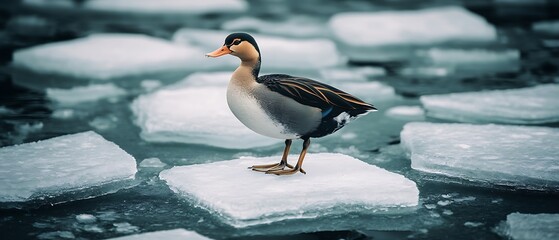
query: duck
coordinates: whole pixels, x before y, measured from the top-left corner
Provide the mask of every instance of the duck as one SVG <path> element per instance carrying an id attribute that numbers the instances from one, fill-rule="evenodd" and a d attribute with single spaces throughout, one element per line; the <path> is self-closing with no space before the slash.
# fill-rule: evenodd
<path id="1" fill-rule="evenodd" d="M 320 138 L 331 134 L 339 130 L 352 120 L 358 117 L 377 110 L 372 104 L 367 103 L 352 95 L 327 84 L 307 78 L 293 76 L 285 74 L 272 74 L 259 76 L 262 59 L 262 55 L 255 39 L 249 33 L 231 33 L 226 37 L 223 45 L 214 51 L 206 54 L 207 57 L 215 58 L 227 55 L 232 55 L 240 59 L 240 66 L 233 72 L 227 88 L 227 104 L 234 115 L 248 128 L 257 133 L 268 137 L 285 140 L 285 146 L 282 157 L 279 163 L 260 165 L 254 165 L 248 168 L 254 171 L 278 175 L 291 175 L 299 172 L 306 174 L 302 167 L 304 159 L 311 142 L 310 138 Z M 292 165 L 288 163 L 288 157 L 292 140 L 303 139 L 303 146 L 296 164 Z"/>

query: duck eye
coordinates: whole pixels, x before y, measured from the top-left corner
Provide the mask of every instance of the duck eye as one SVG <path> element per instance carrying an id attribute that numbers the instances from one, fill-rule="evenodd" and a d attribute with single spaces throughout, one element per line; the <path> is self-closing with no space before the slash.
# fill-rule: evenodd
<path id="1" fill-rule="evenodd" d="M 237 45 L 241 43 L 241 40 L 237 39 L 235 39 L 232 44 L 235 45 Z"/>

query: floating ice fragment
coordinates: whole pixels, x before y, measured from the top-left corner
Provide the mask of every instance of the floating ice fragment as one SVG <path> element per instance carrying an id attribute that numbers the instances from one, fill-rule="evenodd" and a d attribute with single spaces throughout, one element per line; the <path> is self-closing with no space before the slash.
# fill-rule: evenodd
<path id="1" fill-rule="evenodd" d="M 115 231 L 118 233 L 124 233 L 128 234 L 137 232 L 139 231 L 139 227 L 133 225 L 127 222 L 122 222 L 120 223 L 113 223 L 114 228 L 115 226 Z"/>
<path id="2" fill-rule="evenodd" d="M 512 213 L 507 216 L 506 222 L 504 224 L 504 229 L 498 229 L 502 230 L 505 236 L 515 240 L 552 240 L 559 239 L 559 222 L 559 214 L 548 214 L 544 213 L 538 214 L 532 214 Z"/>
<path id="3" fill-rule="evenodd" d="M 430 66 L 440 67 L 448 69 L 452 72 L 477 73 L 513 72 L 518 71 L 520 66 L 520 53 L 517 49 L 500 50 L 500 51 L 480 49 L 461 49 L 439 48 L 429 48 L 431 49 L 417 51 L 417 55 L 422 58 L 423 62 Z"/>
<path id="4" fill-rule="evenodd" d="M 473 228 L 483 226 L 484 224 L 485 223 L 477 222 L 472 222 L 468 221 L 464 223 L 464 226 Z"/>
<path id="5" fill-rule="evenodd" d="M 17 207 L 28 205 L 37 205 L 37 203 L 54 203 L 63 202 L 109 194 L 122 188 L 131 186 L 136 172 L 136 163 L 135 159 L 116 145 L 92 131 L 62 136 L 38 142 L 0 148 L 0 206 Z"/>
<path id="6" fill-rule="evenodd" d="M 87 224 L 89 223 L 93 223 L 97 221 L 97 219 L 94 215 L 88 214 L 78 214 L 80 215 L 76 215 L 76 219 L 78 222 Z"/>
<path id="7" fill-rule="evenodd" d="M 181 15 L 190 14 L 229 13 L 241 13 L 247 11 L 249 6 L 244 0 L 213 0 L 195 1 L 173 0 L 160 0 L 156 1 L 150 0 L 134 0 L 133 5 L 127 0 L 88 0 L 83 5 L 83 9 L 107 12 L 137 14 L 148 14 L 152 15 L 157 14 L 166 14 Z"/>
<path id="8" fill-rule="evenodd" d="M 353 212 L 386 215 L 396 212 L 402 215 L 402 210 L 413 210 L 418 204 L 418 190 L 415 183 L 398 174 L 393 173 L 342 154 L 321 153 L 307 155 L 304 167 L 307 173 L 287 177 L 268 175 L 248 170 L 248 166 L 278 161 L 281 156 L 259 158 L 245 157 L 239 159 L 205 164 L 175 167 L 160 173 L 160 178 L 168 183 L 170 188 L 178 194 L 196 201 L 218 215 L 224 217 L 224 221 L 236 227 L 243 227 L 291 219 L 313 218 L 320 216 L 347 214 Z M 296 155 L 289 158 L 296 159 Z"/>
<path id="9" fill-rule="evenodd" d="M 80 87 L 76 87 L 69 89 L 65 89 L 47 88 L 46 91 L 48 97 L 53 100 L 61 104 L 68 105 L 72 105 L 87 102 L 97 101 L 105 99 L 119 97 L 125 95 L 126 91 L 122 89 L 111 83 L 105 84 L 96 84 Z"/>
<path id="10" fill-rule="evenodd" d="M 142 128 L 141 136 L 144 140 L 152 142 L 174 142 L 202 144 L 226 148 L 249 148 L 267 146 L 280 142 L 280 141 L 259 135 L 246 127 L 235 117 L 229 109 L 226 98 L 226 88 L 231 74 L 219 73 L 201 73 L 191 76 L 176 84 L 139 97 L 132 102 L 131 107 L 136 118 L 135 123 Z M 202 84 L 208 86 L 196 86 Z"/>
<path id="11" fill-rule="evenodd" d="M 201 56 L 205 53 L 198 49 L 175 45 L 165 40 L 138 34 L 95 34 L 84 38 L 40 45 L 16 51 L 14 55 L 13 64 L 17 67 L 26 69 L 43 74 L 53 74 L 95 80 L 106 80 L 125 76 L 151 74 L 166 72 L 184 72 L 196 69 L 196 64 L 186 64 L 193 61 L 194 57 Z"/>
<path id="12" fill-rule="evenodd" d="M 48 232 L 39 234 L 37 237 L 38 239 L 45 240 L 49 240 L 68 239 L 75 239 L 75 235 L 71 232 L 67 231 L 55 231 L 51 232 Z"/>
<path id="13" fill-rule="evenodd" d="M 236 19 L 227 21 L 222 25 L 222 29 L 230 31 L 244 31 L 255 32 L 273 35 L 288 37 L 308 38 L 315 37 L 328 37 L 328 32 L 325 25 L 316 19 L 304 16 L 290 16 L 287 20 L 281 21 L 268 21 L 250 17 L 243 17 Z"/>
<path id="14" fill-rule="evenodd" d="M 397 119 L 406 120 L 423 120 L 424 118 L 424 110 L 419 106 L 396 106 L 387 110 L 385 114 L 389 117 Z"/>
<path id="15" fill-rule="evenodd" d="M 559 88 L 559 84 L 546 84 L 533 87 L 518 89 L 446 94 L 422 96 L 420 99 L 424 107 L 427 111 L 427 116 L 436 118 L 466 122 L 485 122 L 502 123 L 525 124 L 537 124 L 555 122 L 559 122 Z"/>
<path id="16" fill-rule="evenodd" d="M 140 234 L 130 235 L 122 237 L 107 239 L 110 240 L 150 240 L 155 239 L 176 240 L 182 240 L 186 239 L 191 240 L 209 240 L 210 238 L 205 237 L 197 233 L 192 231 L 188 231 L 184 229 L 174 229 L 172 230 L 168 230 L 152 232 L 144 233 Z"/>
<path id="17" fill-rule="evenodd" d="M 162 162 L 161 161 L 160 159 L 156 158 L 147 158 L 149 159 L 144 159 L 144 160 L 140 162 L 139 166 L 143 168 L 162 168 L 166 166 L 166 164 Z"/>
<path id="18" fill-rule="evenodd" d="M 547 21 L 537 22 L 532 24 L 532 30 L 537 32 L 555 35 L 559 35 L 559 20 L 553 20 L 551 21 Z"/>
<path id="19" fill-rule="evenodd" d="M 474 44 L 492 42 L 496 40 L 496 29 L 483 18 L 461 7 L 442 7 L 409 11 L 390 11 L 367 13 L 341 13 L 333 16 L 328 25 L 341 45 L 341 50 L 347 53 L 351 59 L 361 61 L 405 60 L 412 52 L 415 47 L 422 46 L 430 46 L 444 44 Z"/>
<path id="20" fill-rule="evenodd" d="M 553 143 L 559 141 L 559 130 L 554 128 L 493 125 L 448 124 L 426 123 L 407 123 L 401 133 L 402 145 L 411 157 L 412 168 L 420 171 L 467 180 L 471 183 L 489 187 L 497 185 L 523 189 L 559 191 L 559 168 L 555 167 L 559 164 L 559 147 Z M 531 137 L 519 139 L 509 137 L 514 134 L 523 134 Z M 468 144 L 469 148 L 454 147 L 457 144 Z M 448 180 L 446 177 L 439 180 Z"/>
<path id="21" fill-rule="evenodd" d="M 337 50 L 335 44 L 331 41 L 325 38 L 311 39 L 293 39 L 257 34 L 252 34 L 258 44 L 263 59 L 262 68 L 262 72 L 270 72 L 278 70 L 291 70 L 306 71 L 338 65 L 342 63 L 342 59 Z M 183 45 L 194 46 L 198 46 L 208 52 L 212 51 L 224 44 L 224 40 L 231 32 L 225 31 L 183 28 L 177 31 L 173 37 L 173 41 Z M 219 59 L 201 59 L 201 61 L 207 61 L 222 62 L 224 65 L 224 69 L 235 69 L 239 64 L 239 60 L 231 56 L 226 56 Z"/>

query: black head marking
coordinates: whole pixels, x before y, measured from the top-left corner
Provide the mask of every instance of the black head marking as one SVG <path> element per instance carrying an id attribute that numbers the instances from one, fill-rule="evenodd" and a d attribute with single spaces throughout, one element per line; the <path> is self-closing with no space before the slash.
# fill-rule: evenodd
<path id="1" fill-rule="evenodd" d="M 260 53 L 259 48 L 254 38 L 250 35 L 246 33 L 232 33 L 226 37 L 224 44 L 225 45 L 229 46 L 236 45 L 243 41 L 246 41 L 253 45 L 260 55 Z"/>

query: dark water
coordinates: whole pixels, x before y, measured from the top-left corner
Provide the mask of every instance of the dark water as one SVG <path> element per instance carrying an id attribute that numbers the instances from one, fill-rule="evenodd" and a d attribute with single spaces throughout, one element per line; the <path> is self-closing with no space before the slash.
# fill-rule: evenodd
<path id="1" fill-rule="evenodd" d="M 500 239 L 493 229 L 512 212 L 535 213 L 559 213 L 559 196 L 555 194 L 515 191 L 437 182 L 411 169 L 410 162 L 398 148 L 400 130 L 407 121 L 388 118 L 384 114 L 385 110 L 397 105 L 419 105 L 417 97 L 425 94 L 513 88 L 556 82 L 559 75 L 559 47 L 545 47 L 543 40 L 558 40 L 558 36 L 532 33 L 530 27 L 533 22 L 549 19 L 559 19 L 558 3 L 550 1 L 539 4 L 519 5 L 498 4 L 492 1 L 340 1 L 287 1 L 251 2 L 250 15 L 267 19 L 283 20 L 293 14 L 302 14 L 326 21 L 332 14 L 348 11 L 374 11 L 388 9 L 415 9 L 423 7 L 451 4 L 460 4 L 481 15 L 497 26 L 500 35 L 507 39 L 506 47 L 521 50 L 521 61 L 519 70 L 496 73 L 456 74 L 442 77 L 413 75 L 405 76 L 399 72 L 407 63 L 396 62 L 386 63 L 349 62 L 350 66 L 372 65 L 384 68 L 388 74 L 376 79 L 392 86 L 401 97 L 375 103 L 381 110 L 349 125 L 336 135 L 315 141 L 314 151 L 342 152 L 391 171 L 402 174 L 415 181 L 420 191 L 420 208 L 410 221 L 413 227 L 407 230 L 381 231 L 374 227 L 376 219 L 366 216 L 321 217 L 317 219 L 284 221 L 277 224 L 238 229 L 226 225 L 217 217 L 172 193 L 157 177 L 158 172 L 141 169 L 137 176 L 141 181 L 140 185 L 107 196 L 26 210 L 0 210 L 0 232 L 3 239 L 33 239 L 50 232 L 67 231 L 82 239 L 100 239 L 136 233 L 177 228 L 185 228 L 216 239 L 402 239 L 406 238 L 431 239 Z M 265 156 L 281 154 L 282 143 L 271 147 L 237 151 L 199 145 L 177 144 L 154 144 L 143 141 L 139 136 L 140 129 L 133 123 L 129 103 L 140 93 L 134 91 L 115 102 L 101 101 L 72 107 L 75 117 L 68 119 L 53 118 L 52 113 L 63 108 L 48 99 L 43 92 L 16 85 L 9 65 L 12 52 L 18 49 L 45 43 L 81 37 L 91 33 L 104 32 L 142 33 L 163 38 L 170 38 L 179 27 L 190 27 L 218 29 L 221 23 L 238 16 L 211 14 L 193 17 L 158 17 L 144 18 L 27 8 L 18 5 L 18 1 L 3 1 L 0 6 L 0 105 L 11 111 L 0 116 L 0 146 L 6 146 L 94 129 L 108 140 L 113 141 L 139 161 L 155 156 L 170 166 L 185 165 L 231 159 L 244 154 Z M 74 216 L 79 214 L 91 214 L 99 218 L 95 226 L 79 223 Z M 41 20 L 37 23 L 23 23 L 13 20 L 22 16 L 33 16 Z M 97 128 L 90 123 L 96 118 L 109 121 L 108 128 Z M 348 133 L 356 134 L 354 139 L 344 140 L 341 136 Z"/>

